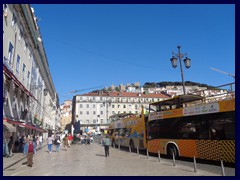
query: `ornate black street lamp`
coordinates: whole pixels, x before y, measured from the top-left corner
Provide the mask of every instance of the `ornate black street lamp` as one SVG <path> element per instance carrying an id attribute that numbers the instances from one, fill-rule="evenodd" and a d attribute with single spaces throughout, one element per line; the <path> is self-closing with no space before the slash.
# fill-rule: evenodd
<path id="1" fill-rule="evenodd" d="M 191 60 L 187 57 L 186 53 L 185 55 L 183 54 L 181 54 L 181 50 L 180 52 L 181 46 L 177 46 L 178 50 L 178 54 L 177 52 L 174 57 L 174 53 L 173 51 L 173 55 L 171 59 L 170 58 L 172 65 L 172 67 L 175 68 L 177 67 L 177 60 L 178 62 L 177 58 L 179 59 L 180 63 L 181 77 L 182 79 L 183 93 L 186 94 L 185 85 L 184 79 L 184 75 L 182 67 L 182 58 L 185 56 L 184 63 L 186 68 L 189 69 L 190 67 L 190 62 Z"/>

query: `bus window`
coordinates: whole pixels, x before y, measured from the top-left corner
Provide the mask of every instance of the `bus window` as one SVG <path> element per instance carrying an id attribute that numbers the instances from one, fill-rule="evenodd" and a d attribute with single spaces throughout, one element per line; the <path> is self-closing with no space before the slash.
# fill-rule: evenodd
<path id="1" fill-rule="evenodd" d="M 126 132 L 126 128 L 123 128 L 119 130 L 119 136 L 124 137 Z"/>
<path id="2" fill-rule="evenodd" d="M 125 137 L 129 137 L 131 134 L 131 132 L 132 128 L 127 128 L 125 133 Z"/>

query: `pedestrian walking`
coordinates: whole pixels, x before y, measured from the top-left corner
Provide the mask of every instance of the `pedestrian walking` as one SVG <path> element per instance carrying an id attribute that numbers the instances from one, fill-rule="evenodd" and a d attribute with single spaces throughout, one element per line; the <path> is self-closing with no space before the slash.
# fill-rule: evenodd
<path id="1" fill-rule="evenodd" d="M 69 147 L 68 140 L 68 136 L 67 133 L 63 139 L 64 145 L 64 149 L 66 145 L 67 148 Z M 66 150 L 67 150 L 67 149 L 66 149 Z"/>
<path id="2" fill-rule="evenodd" d="M 60 140 L 60 136 L 57 135 L 54 141 L 55 141 L 56 148 L 56 152 L 59 152 L 60 148 L 61 141 Z"/>
<path id="3" fill-rule="evenodd" d="M 24 155 L 27 155 L 28 153 L 28 146 L 29 138 L 27 134 L 24 139 L 24 150 L 23 151 Z"/>
<path id="4" fill-rule="evenodd" d="M 24 135 L 22 135 L 19 141 L 20 143 L 19 151 L 22 152 L 24 151 Z"/>
<path id="5" fill-rule="evenodd" d="M 52 136 L 49 136 L 47 140 L 48 146 L 48 152 L 51 153 L 52 153 L 52 146 L 53 140 Z"/>
<path id="6" fill-rule="evenodd" d="M 104 145 L 105 155 L 105 157 L 109 156 L 109 147 L 111 143 L 109 138 L 108 134 L 107 134 L 103 141 Z"/>
<path id="7" fill-rule="evenodd" d="M 34 133 L 33 137 L 33 141 L 34 149 L 34 154 L 36 154 L 37 142 L 37 138 Z"/>
<path id="8" fill-rule="evenodd" d="M 73 140 L 73 136 L 69 133 L 68 138 L 69 148 Z"/>
<path id="9" fill-rule="evenodd" d="M 41 149 L 42 148 L 43 138 L 42 134 L 40 134 L 39 139 L 39 148 Z"/>
<path id="10" fill-rule="evenodd" d="M 13 149 L 13 136 L 10 136 L 10 139 L 8 143 L 8 149 L 9 153 L 7 157 L 12 157 L 13 155 L 12 151 Z"/>
<path id="11" fill-rule="evenodd" d="M 33 139 L 31 138 L 29 138 L 28 146 L 27 159 L 27 166 L 32 167 L 33 161 L 34 147 Z"/>

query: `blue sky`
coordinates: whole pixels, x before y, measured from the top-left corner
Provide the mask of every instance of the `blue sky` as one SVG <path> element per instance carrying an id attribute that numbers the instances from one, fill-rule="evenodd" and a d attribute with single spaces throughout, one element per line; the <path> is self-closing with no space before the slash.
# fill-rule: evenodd
<path id="1" fill-rule="evenodd" d="M 109 4 L 90 5 L 84 4 L 31 4 L 34 8 L 36 16 L 40 19 L 39 24 L 51 72 L 55 87 L 60 99 L 60 103 L 67 99 L 72 99 L 72 94 L 67 93 L 70 91 L 95 87 L 98 86 L 107 86 L 139 82 L 143 85 L 146 82 L 177 81 L 181 81 L 180 67 L 172 68 L 170 61 L 173 51 L 177 54 L 177 46 L 182 45 L 181 52 L 186 53 L 191 60 L 191 67 L 187 69 L 183 67 L 185 81 L 191 81 L 216 86 L 235 81 L 232 77 L 212 70 L 210 67 L 216 68 L 231 74 L 235 74 L 235 14 L 234 5 L 228 4 L 204 4 L 200 5 L 194 4 L 169 5 L 165 4 L 123 4 L 119 5 Z M 79 94 L 87 92 L 81 91 Z"/>

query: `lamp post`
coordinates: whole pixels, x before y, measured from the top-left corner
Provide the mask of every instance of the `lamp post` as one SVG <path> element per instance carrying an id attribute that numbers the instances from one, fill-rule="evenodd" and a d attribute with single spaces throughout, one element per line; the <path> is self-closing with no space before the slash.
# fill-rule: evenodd
<path id="1" fill-rule="evenodd" d="M 182 54 L 180 50 L 181 48 L 181 46 L 177 46 L 178 50 L 178 54 L 177 52 L 174 57 L 174 53 L 173 51 L 173 55 L 171 59 L 170 58 L 172 65 L 172 67 L 175 68 L 177 67 L 177 58 L 179 59 L 180 63 L 181 77 L 182 79 L 183 93 L 186 94 L 185 86 L 184 75 L 182 67 L 182 58 L 185 56 L 184 63 L 186 68 L 189 69 L 190 67 L 190 61 L 192 61 L 188 58 L 186 52 L 184 56 L 184 54 Z"/>

